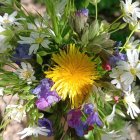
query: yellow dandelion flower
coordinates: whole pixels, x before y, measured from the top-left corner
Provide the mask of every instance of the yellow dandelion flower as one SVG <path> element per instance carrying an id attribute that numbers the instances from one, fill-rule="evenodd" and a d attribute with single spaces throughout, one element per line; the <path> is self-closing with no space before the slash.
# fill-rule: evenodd
<path id="1" fill-rule="evenodd" d="M 95 67 L 96 66 L 94 62 L 92 62 L 90 58 L 85 54 L 80 52 L 78 48 L 71 44 L 67 50 L 67 52 L 61 50 L 59 54 L 54 54 L 52 55 L 52 59 L 56 64 L 52 70 L 48 71 L 45 72 L 47 78 L 51 78 L 53 80 L 54 84 L 52 88 L 52 90 L 56 90 L 60 97 L 64 100 L 66 99 L 66 97 L 70 98 L 70 99 L 72 106 L 73 107 L 77 107 L 82 104 L 86 97 L 88 96 L 94 82 L 94 80 L 96 80 L 99 78 L 96 70 Z"/>

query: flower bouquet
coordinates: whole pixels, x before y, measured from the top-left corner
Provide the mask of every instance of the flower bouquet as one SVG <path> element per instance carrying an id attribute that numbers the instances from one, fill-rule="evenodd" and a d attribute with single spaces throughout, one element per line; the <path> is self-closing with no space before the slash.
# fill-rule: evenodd
<path id="1" fill-rule="evenodd" d="M 140 40 L 136 40 L 133 34 L 140 31 L 140 24 L 138 20 L 140 16 L 139 2 L 133 2 L 130 0 L 120 1 L 121 14 L 117 19 L 110 23 L 98 15 L 98 6 L 101 0 L 89 0 L 83 1 L 81 9 L 77 9 L 75 0 L 45 0 L 46 12 L 42 17 L 37 11 L 37 15 L 33 15 L 27 12 L 25 8 L 16 0 L 7 0 L 1 2 L 2 15 L 0 17 L 0 94 L 1 98 L 6 95 L 16 95 L 18 99 L 15 104 L 10 104 L 6 106 L 3 119 L 0 126 L 1 131 L 4 131 L 8 124 L 13 120 L 21 123 L 26 117 L 27 123 L 25 128 L 17 133 L 21 139 L 31 136 L 34 138 L 40 135 L 48 137 L 52 136 L 57 140 L 78 140 L 86 139 L 91 140 L 112 139 L 122 139 L 127 135 L 126 130 L 130 125 L 129 121 L 132 119 L 137 119 L 140 112 L 138 105 L 139 95 L 139 90 L 138 81 L 140 78 L 140 62 L 139 57 L 140 45 L 139 47 Z M 130 31 L 125 42 L 112 39 L 112 34 L 126 29 Z M 89 4 L 92 8 L 88 10 Z"/>

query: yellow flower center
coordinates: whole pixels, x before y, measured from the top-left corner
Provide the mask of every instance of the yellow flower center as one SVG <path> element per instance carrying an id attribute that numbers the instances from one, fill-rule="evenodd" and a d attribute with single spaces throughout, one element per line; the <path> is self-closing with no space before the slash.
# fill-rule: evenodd
<path id="1" fill-rule="evenodd" d="M 136 75 L 136 71 L 135 68 L 131 68 L 130 71 L 132 75 Z"/>
<path id="2" fill-rule="evenodd" d="M 38 44 L 41 44 L 43 42 L 43 38 L 36 38 L 35 42 Z"/>
<path id="3" fill-rule="evenodd" d="M 7 19 L 3 20 L 4 23 L 9 23 L 11 22 Z"/>
<path id="4" fill-rule="evenodd" d="M 24 71 L 22 74 L 22 76 L 26 79 L 30 78 L 32 74 L 30 74 L 32 73 L 28 71 Z"/>

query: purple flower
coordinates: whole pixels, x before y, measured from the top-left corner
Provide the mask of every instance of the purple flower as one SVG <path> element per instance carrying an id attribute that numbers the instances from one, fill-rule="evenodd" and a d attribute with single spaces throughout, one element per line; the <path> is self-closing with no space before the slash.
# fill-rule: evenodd
<path id="1" fill-rule="evenodd" d="M 91 113 L 88 117 L 87 120 L 87 124 L 91 126 L 95 124 L 99 125 L 97 126 L 102 126 L 102 123 L 98 116 L 98 113 L 97 112 L 93 112 L 95 113 Z"/>
<path id="2" fill-rule="evenodd" d="M 38 125 L 41 127 L 47 127 L 45 128 L 50 130 L 50 132 L 48 132 L 48 136 L 52 136 L 53 134 L 53 130 L 51 121 L 45 118 L 41 119 L 38 120 Z"/>
<path id="3" fill-rule="evenodd" d="M 88 17 L 89 10 L 87 9 L 80 9 L 82 10 L 78 10 L 76 13 L 77 16 L 84 16 Z"/>
<path id="4" fill-rule="evenodd" d="M 17 48 L 15 50 L 15 54 L 13 56 L 12 60 L 16 61 L 18 63 L 22 61 L 24 59 L 31 59 L 32 57 L 32 55 L 28 55 L 29 51 L 29 49 L 30 45 L 28 44 L 18 44 Z"/>
<path id="5" fill-rule="evenodd" d="M 50 79 L 46 79 L 46 78 L 42 80 L 41 81 L 40 85 L 37 86 L 32 92 L 32 93 L 37 95 L 38 99 L 36 102 L 37 108 L 39 108 L 41 110 L 45 110 L 46 108 L 51 106 L 55 103 L 59 102 L 61 98 L 60 98 L 56 92 L 57 91 L 51 91 L 51 86 L 52 88 L 53 83 Z"/>
<path id="6" fill-rule="evenodd" d="M 84 113 L 88 115 L 90 115 L 92 112 L 93 114 L 94 108 L 93 104 L 89 103 L 90 104 L 85 104 L 84 107 Z"/>
<path id="7" fill-rule="evenodd" d="M 82 113 L 80 109 L 74 109 L 70 111 L 69 110 L 67 117 L 67 121 L 69 126 L 73 128 L 74 128 L 80 125 L 81 123 L 81 119 Z"/>

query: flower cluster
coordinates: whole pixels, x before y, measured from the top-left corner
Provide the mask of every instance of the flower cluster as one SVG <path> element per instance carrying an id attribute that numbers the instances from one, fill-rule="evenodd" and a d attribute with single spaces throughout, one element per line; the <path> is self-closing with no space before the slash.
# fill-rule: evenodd
<path id="1" fill-rule="evenodd" d="M 140 22 L 139 24 L 140 13 L 139 2 L 130 0 L 121 1 L 120 4 L 121 15 L 111 23 L 107 22 L 105 18 L 98 13 L 98 6 L 102 0 L 91 0 L 84 2 L 79 1 L 81 8 L 75 3 L 78 1 L 56 0 L 50 0 L 42 1 L 47 8 L 45 13 L 41 17 L 39 13 L 36 15 L 31 15 L 19 8 L 18 0 L 2 2 L 5 4 L 0 7 L 4 10 L 10 8 L 4 13 L 0 17 L 0 98 L 4 99 L 8 95 L 17 96 L 17 100 L 13 103 L 6 106 L 3 119 L 0 128 L 4 129 L 12 120 L 21 123 L 25 120 L 28 120 L 25 128 L 16 134 L 22 139 L 31 136 L 37 137 L 41 135 L 48 137 L 53 136 L 55 140 L 70 139 L 82 139 L 78 137 L 85 139 L 92 139 L 101 140 L 102 135 L 110 138 L 119 138 L 121 134 L 117 135 L 120 130 L 120 126 L 116 125 L 119 123 L 123 125 L 128 120 L 136 119 L 139 115 L 140 111 L 138 104 L 139 100 L 140 62 L 140 40 L 133 34 L 137 31 L 140 31 Z M 119 38 L 119 41 L 113 40 L 115 32 L 120 32 L 125 40 Z M 123 29 L 132 31 L 126 38 L 127 33 L 123 36 Z M 90 9 L 93 5 L 95 8 L 95 13 Z M 9 11 L 14 11 L 11 13 L 6 13 Z M 88 9 L 82 7 L 90 7 Z"/>

